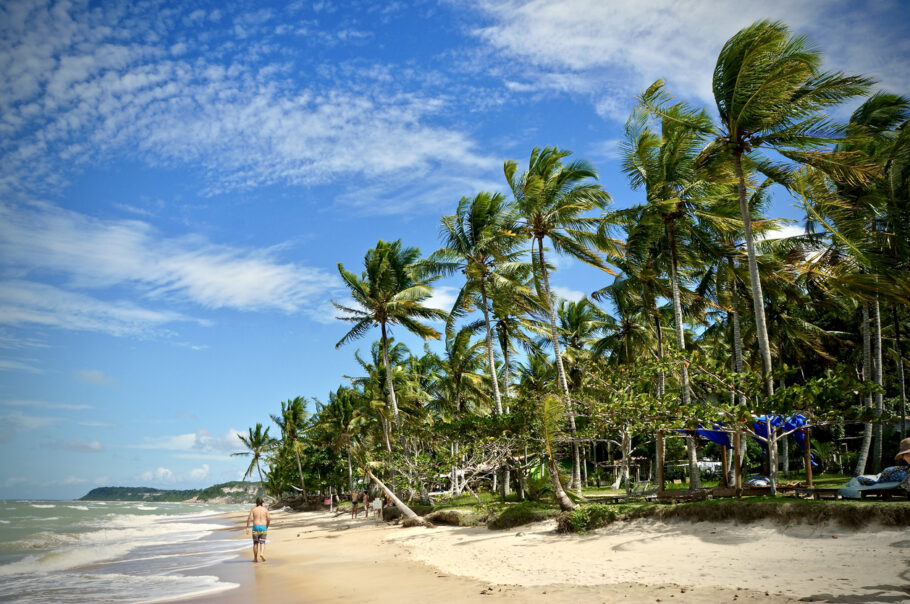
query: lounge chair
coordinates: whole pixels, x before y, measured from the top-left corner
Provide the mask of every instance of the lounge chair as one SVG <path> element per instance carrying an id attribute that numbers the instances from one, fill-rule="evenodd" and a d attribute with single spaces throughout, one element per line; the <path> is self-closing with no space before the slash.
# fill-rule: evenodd
<path id="1" fill-rule="evenodd" d="M 877 482 L 867 485 L 862 484 L 860 479 L 863 478 L 878 481 L 880 474 L 852 478 L 844 487 L 838 490 L 839 494 L 846 499 L 864 499 L 879 496 L 888 499 L 895 494 L 906 496 L 906 491 L 900 488 L 902 482 Z"/>

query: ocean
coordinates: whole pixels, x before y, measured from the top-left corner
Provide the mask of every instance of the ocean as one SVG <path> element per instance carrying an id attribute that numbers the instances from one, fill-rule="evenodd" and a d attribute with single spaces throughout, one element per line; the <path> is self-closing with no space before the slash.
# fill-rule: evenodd
<path id="1" fill-rule="evenodd" d="M 0 601 L 29 603 L 90 602 L 130 603 L 168 600 L 235 588 L 236 584 L 221 580 L 205 570 L 239 555 L 241 549 L 249 547 L 247 541 L 234 539 L 235 532 L 220 530 L 230 525 L 220 514 L 244 509 L 249 506 L 169 503 L 58 501 L 0 501 Z"/>

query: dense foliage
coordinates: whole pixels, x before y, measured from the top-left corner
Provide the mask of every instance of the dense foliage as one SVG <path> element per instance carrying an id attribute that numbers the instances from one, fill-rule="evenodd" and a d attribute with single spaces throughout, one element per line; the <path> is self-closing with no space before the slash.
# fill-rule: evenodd
<path id="1" fill-rule="evenodd" d="M 737 33 L 722 49 L 713 75 L 718 121 L 705 110 L 674 99 L 660 80 L 639 95 L 621 146 L 623 171 L 642 200 L 632 207 L 613 209 L 592 165 L 557 147 L 534 148 L 524 169 L 514 160 L 504 162 L 505 195 L 482 192 L 463 198 L 441 222 L 441 248 L 425 257 L 400 241 L 380 241 L 366 252 L 361 272 L 337 267 L 355 303 L 335 306 L 353 326 L 337 345 L 344 346 L 378 330 L 378 339 L 366 352 L 354 352 L 361 370 L 306 414 L 300 397 L 284 404 L 274 418 L 282 437 L 273 440 L 259 424 L 241 439 L 252 457 L 248 477 L 264 462 L 266 489 L 276 497 L 300 491 L 324 494 L 352 491 L 372 482 L 389 495 L 426 500 L 432 491 L 470 495 L 483 508 L 480 487 L 529 501 L 552 497 L 563 510 L 573 511 L 584 487 L 631 484 L 633 468 L 653 478 L 657 430 L 686 438 L 667 440 L 667 478 L 687 477 L 692 488 L 700 482 L 699 459 L 720 459 L 720 448 L 696 436 L 695 429 L 715 427 L 744 436 L 744 458 L 727 462 L 770 477 L 773 484 L 803 457 L 787 435 L 809 427 L 819 470 L 878 471 L 904 434 L 906 339 L 910 298 L 909 101 L 897 95 L 876 92 L 861 104 L 847 124 L 837 124 L 823 111 L 871 92 L 872 81 L 860 76 L 822 72 L 820 53 L 780 23 L 761 21 Z M 561 254 L 587 263 L 604 276 L 583 300 L 561 300 L 549 282 Z M 785 221 L 765 216 L 772 195 L 790 195 L 806 214 L 805 235 L 773 239 Z M 438 277 L 462 279 L 454 308 L 437 310 L 426 306 Z M 589 508 L 568 518 L 577 531 L 612 519 L 608 508 Z M 410 350 L 391 336 L 395 327 L 443 344 L 437 349 Z M 806 423 L 767 426 L 798 413 Z"/>

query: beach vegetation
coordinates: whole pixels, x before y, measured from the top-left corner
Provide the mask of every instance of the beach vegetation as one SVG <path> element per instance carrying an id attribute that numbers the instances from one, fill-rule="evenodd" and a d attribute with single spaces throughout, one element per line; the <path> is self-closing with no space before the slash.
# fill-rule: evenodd
<path id="1" fill-rule="evenodd" d="M 801 487 L 835 488 L 855 474 L 878 473 L 906 431 L 906 335 L 910 329 L 910 183 L 907 99 L 873 89 L 869 77 L 823 71 L 821 51 L 780 22 L 760 21 L 733 35 L 719 53 L 712 78 L 712 111 L 674 98 L 660 80 L 636 96 L 620 148 L 621 168 L 638 200 L 615 210 L 593 164 L 556 145 L 532 148 L 527 159 L 504 161 L 504 194 L 479 191 L 463 196 L 440 221 L 440 248 L 426 255 L 398 240 L 381 240 L 366 252 L 359 273 L 337 266 L 351 299 L 333 302 L 342 320 L 354 324 L 336 344 L 341 348 L 379 329 L 376 341 L 353 353 L 358 369 L 306 415 L 307 398 L 290 399 L 273 418 L 282 436 L 259 454 L 269 493 L 315 507 L 327 497 L 359 490 L 390 498 L 408 524 L 485 522 L 490 528 L 506 528 L 558 515 L 561 529 L 578 533 L 635 517 L 759 519 L 854 522 L 848 516 L 876 506 L 780 500 L 693 502 L 670 507 L 641 502 L 646 494 L 735 495 L 742 477 L 766 477 L 772 496 Z M 579 299 L 562 299 L 552 281 L 563 257 L 586 263 L 597 277 Z M 790 195 L 805 215 L 806 230 L 798 235 L 775 238 L 790 222 L 767 215 L 773 196 Z M 438 279 L 448 279 L 458 293 L 450 310 L 428 307 Z M 397 327 L 439 345 L 412 349 L 392 336 Z M 846 124 L 834 119 L 844 102 L 860 103 Z M 902 507 L 894 506 L 892 522 L 902 522 Z"/>

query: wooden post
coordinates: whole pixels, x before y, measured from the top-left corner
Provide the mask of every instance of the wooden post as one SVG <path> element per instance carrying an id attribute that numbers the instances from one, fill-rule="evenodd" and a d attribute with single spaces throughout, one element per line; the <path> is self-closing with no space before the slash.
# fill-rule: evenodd
<path id="1" fill-rule="evenodd" d="M 812 489 L 813 485 L 813 479 L 811 463 L 810 429 L 806 426 L 805 430 L 804 449 L 805 470 L 807 487 Z"/>
<path id="2" fill-rule="evenodd" d="M 727 450 L 725 446 L 721 446 L 722 480 L 723 485 L 725 488 L 729 488 L 729 483 L 727 473 Z"/>
<path id="3" fill-rule="evenodd" d="M 740 464 L 741 438 L 741 432 L 737 430 L 734 434 L 734 458 L 733 462 L 734 470 L 736 495 L 740 497 L 742 490 L 742 469 Z"/>
<path id="4" fill-rule="evenodd" d="M 657 469 L 656 476 L 657 474 L 658 495 L 664 492 L 664 455 L 663 451 L 664 447 L 664 442 L 663 431 L 659 430 L 657 433 L 657 441 L 656 445 L 657 449 Z"/>

